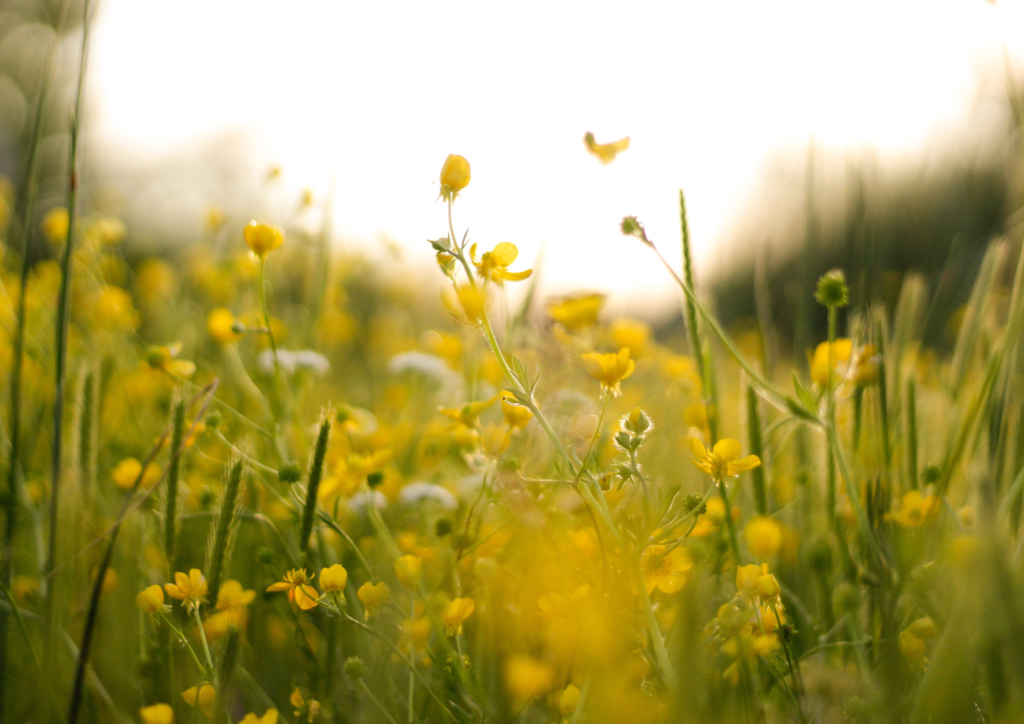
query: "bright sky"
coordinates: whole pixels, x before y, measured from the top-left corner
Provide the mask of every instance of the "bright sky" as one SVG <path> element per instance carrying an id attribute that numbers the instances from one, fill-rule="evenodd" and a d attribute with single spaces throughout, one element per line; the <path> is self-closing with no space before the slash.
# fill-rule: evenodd
<path id="1" fill-rule="evenodd" d="M 625 242 L 616 228 L 622 216 L 635 213 L 671 256 L 678 258 L 677 189 L 685 188 L 699 265 L 717 262 L 715 247 L 763 179 L 766 159 L 785 150 L 804 155 L 811 136 L 820 147 L 904 154 L 920 150 L 938 132 L 958 125 L 991 69 L 1001 69 L 1003 37 L 1023 36 L 1024 2 L 991 5 L 981 0 L 751 1 L 636 2 L 616 8 L 596 2 L 333 2 L 329 0 L 179 0 L 171 6 L 149 0 L 102 0 L 92 48 L 90 100 L 96 138 L 135 157 L 168 157 L 230 128 L 256 138 L 258 155 L 283 167 L 287 185 L 324 192 L 335 173 L 339 236 L 371 245 L 383 232 L 407 245 L 411 258 L 431 259 L 425 240 L 446 233 L 444 206 L 436 200 L 438 171 L 448 153 L 464 154 L 472 163 L 473 181 L 456 206 L 456 226 L 486 247 L 503 240 L 517 243 L 525 266 L 544 248 L 544 290 L 600 289 L 634 302 L 671 286 L 644 249 Z M 589 129 L 603 142 L 630 135 L 633 147 L 607 168 L 585 153 L 581 137 Z"/>

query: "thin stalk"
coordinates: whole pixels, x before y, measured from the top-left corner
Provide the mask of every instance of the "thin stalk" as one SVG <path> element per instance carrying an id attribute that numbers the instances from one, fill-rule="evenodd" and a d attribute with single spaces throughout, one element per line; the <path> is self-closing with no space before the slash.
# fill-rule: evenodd
<path id="1" fill-rule="evenodd" d="M 397 722 L 391 714 L 382 703 L 372 692 L 366 684 L 362 677 L 356 679 L 356 686 L 375 706 L 387 720 L 391 724 L 397 724 Z"/>
<path id="2" fill-rule="evenodd" d="M 216 671 L 211 654 L 199 610 L 199 606 L 197 604 L 193 609 L 193 613 L 199 632 L 208 668 L 207 673 L 208 677 L 213 677 Z"/>
<path id="3" fill-rule="evenodd" d="M 84 692 L 85 676 L 95 628 L 103 582 L 110 565 L 121 524 L 131 507 L 132 499 L 140 486 L 146 469 L 155 459 L 166 443 L 171 430 L 165 430 L 146 458 L 130 492 L 126 495 L 120 513 L 109 533 L 110 539 L 102 560 L 97 570 L 92 589 L 79 650 L 67 720 L 69 724 L 76 724 L 80 713 Z M 216 379 L 205 388 L 205 397 L 202 407 L 193 422 L 186 439 L 192 435 L 208 408 L 219 383 Z M 174 458 L 180 457 L 184 450 L 184 444 L 173 453 Z M 148 494 L 159 485 L 159 479 Z"/>
<path id="4" fill-rule="evenodd" d="M 762 426 L 756 390 L 748 383 L 746 387 L 747 421 L 749 452 L 764 461 Z M 767 515 L 768 508 L 764 465 L 759 465 L 751 471 L 751 478 L 756 508 L 760 516 Z"/>
<path id="5" fill-rule="evenodd" d="M 56 350 L 55 395 L 53 412 L 54 426 L 51 456 L 51 485 L 48 516 L 49 522 L 47 555 L 44 572 L 47 578 L 46 614 L 47 624 L 45 638 L 44 662 L 52 662 L 57 590 L 57 577 L 50 575 L 55 566 L 58 546 L 60 489 L 63 470 L 63 441 L 66 388 L 69 326 L 71 313 L 71 291 L 74 275 L 75 240 L 77 231 L 77 205 L 79 184 L 78 151 L 81 111 L 90 25 L 90 0 L 85 0 L 83 10 L 83 32 L 75 103 L 70 116 L 70 142 L 68 164 L 68 225 L 62 270 L 62 279 L 58 301 L 55 344 Z"/>
<path id="6" fill-rule="evenodd" d="M 20 217 L 20 281 L 15 311 L 16 324 L 13 345 L 13 359 L 10 382 L 10 453 L 8 465 L 6 520 L 2 568 L 0 575 L 7 587 L 11 586 L 14 574 L 14 547 L 17 524 L 18 503 L 22 497 L 20 482 L 21 414 L 22 397 L 21 386 L 26 324 L 25 313 L 35 201 L 38 187 L 39 151 L 43 134 L 44 110 L 55 68 L 60 39 L 69 4 L 68 0 L 61 1 L 54 26 L 54 37 L 48 49 L 36 100 L 34 120 L 27 161 L 25 189 Z M 0 612 L 0 718 L 4 717 L 6 706 L 7 631 L 8 627 L 7 612 Z"/>
<path id="7" fill-rule="evenodd" d="M 435 703 L 449 719 L 457 724 L 461 724 L 458 720 L 422 677 L 414 665 L 396 645 L 386 636 L 375 629 L 343 612 L 345 620 L 372 635 L 379 638 L 387 644 L 395 656 L 419 679 L 421 684 L 426 690 Z"/>

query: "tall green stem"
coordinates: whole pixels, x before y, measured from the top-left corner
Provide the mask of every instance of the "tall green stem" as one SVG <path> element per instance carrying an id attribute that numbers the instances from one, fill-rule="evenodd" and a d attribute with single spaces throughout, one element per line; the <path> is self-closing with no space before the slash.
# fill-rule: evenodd
<path id="1" fill-rule="evenodd" d="M 18 199 L 21 206 L 20 221 L 20 251 L 21 257 L 20 280 L 15 311 L 16 325 L 13 343 L 13 357 L 10 384 L 10 453 L 7 472 L 6 525 L 1 575 L 7 587 L 12 584 L 15 566 L 14 551 L 18 506 L 22 496 L 20 483 L 21 411 L 22 398 L 21 385 L 26 323 L 25 314 L 35 200 L 38 186 L 39 153 L 43 132 L 44 110 L 55 68 L 60 39 L 69 4 L 68 0 L 62 0 L 54 26 L 54 36 L 47 53 L 36 100 L 33 128 L 27 161 L 24 194 Z M 6 612 L 0 612 L 0 719 L 4 718 L 6 707 L 5 681 L 6 683 L 8 617 Z"/>

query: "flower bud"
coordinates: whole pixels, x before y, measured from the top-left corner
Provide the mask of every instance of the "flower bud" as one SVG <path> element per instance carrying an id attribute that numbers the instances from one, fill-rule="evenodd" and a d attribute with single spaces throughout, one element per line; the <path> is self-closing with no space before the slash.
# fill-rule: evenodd
<path id="1" fill-rule="evenodd" d="M 269 252 L 281 246 L 284 238 L 283 232 L 275 227 L 258 223 L 253 220 L 244 229 L 244 237 L 248 246 L 259 259 L 264 259 Z"/>
<path id="2" fill-rule="evenodd" d="M 357 656 L 353 656 L 346 659 L 344 666 L 344 670 L 347 676 L 354 680 L 362 678 L 366 672 L 366 666 L 363 660 Z"/>
<path id="3" fill-rule="evenodd" d="M 848 288 L 843 271 L 839 269 L 833 269 L 820 277 L 817 285 L 816 300 L 824 306 L 841 308 L 848 305 Z"/>
<path id="4" fill-rule="evenodd" d="M 467 159 L 459 155 L 450 154 L 447 158 L 442 167 L 440 175 L 441 196 L 447 200 L 452 200 L 470 183 L 471 177 L 470 165 Z"/>
<path id="5" fill-rule="evenodd" d="M 155 614 L 163 609 L 164 601 L 164 593 L 162 588 L 158 585 L 151 585 L 136 596 L 136 605 L 143 611 L 150 614 Z"/>

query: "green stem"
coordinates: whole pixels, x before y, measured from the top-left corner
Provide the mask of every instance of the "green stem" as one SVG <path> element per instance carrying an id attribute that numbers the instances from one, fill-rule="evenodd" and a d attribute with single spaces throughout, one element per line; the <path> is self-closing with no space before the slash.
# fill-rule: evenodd
<path id="1" fill-rule="evenodd" d="M 199 606 L 197 604 L 193 609 L 194 618 L 198 627 L 208 668 L 207 675 L 212 678 L 215 674 L 215 669 L 199 610 Z"/>
<path id="2" fill-rule="evenodd" d="M 417 678 L 433 700 L 446 716 L 457 724 L 461 724 L 458 720 L 422 677 L 414 665 L 396 645 L 382 633 L 344 612 L 343 617 L 350 623 L 385 642 L 392 651 L 399 659 Z"/>
<path id="3" fill-rule="evenodd" d="M 357 686 L 360 690 L 375 706 L 387 720 L 391 724 L 396 724 L 398 723 L 378 698 L 371 691 L 362 678 L 358 678 L 356 682 Z"/>

